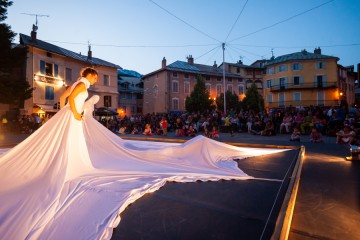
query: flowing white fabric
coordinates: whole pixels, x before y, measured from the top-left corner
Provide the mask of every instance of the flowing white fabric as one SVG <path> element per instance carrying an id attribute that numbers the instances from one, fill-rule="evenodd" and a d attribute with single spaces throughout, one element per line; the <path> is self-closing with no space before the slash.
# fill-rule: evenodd
<path id="1" fill-rule="evenodd" d="M 147 193 L 155 191 L 168 181 L 189 182 L 198 180 L 245 179 L 252 178 L 238 168 L 234 158 L 238 159 L 280 151 L 279 149 L 250 149 L 231 146 L 200 136 L 183 144 L 135 141 L 127 141 L 123 140 L 105 128 L 92 117 L 93 106 L 98 100 L 98 96 L 91 97 L 84 105 L 85 100 L 88 96 L 88 92 L 82 92 L 74 100 L 79 113 L 84 109 L 84 121 L 75 120 L 68 104 L 44 125 L 20 144 L 0 155 L 0 239 L 110 239 L 113 229 L 120 221 L 120 214 L 128 205 Z M 87 79 L 79 80 L 88 86 Z"/>

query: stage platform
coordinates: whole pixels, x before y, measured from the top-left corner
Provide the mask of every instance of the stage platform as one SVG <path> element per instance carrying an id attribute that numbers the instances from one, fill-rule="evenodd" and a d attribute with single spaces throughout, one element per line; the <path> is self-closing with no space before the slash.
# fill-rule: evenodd
<path id="1" fill-rule="evenodd" d="M 126 240 L 135 239 L 169 239 L 173 240 L 206 239 L 222 239 L 226 240 L 253 239 L 286 239 L 288 235 L 297 192 L 305 149 L 304 147 L 291 147 L 287 146 L 285 151 L 267 155 L 237 160 L 239 168 L 249 175 L 255 178 L 250 180 L 183 183 L 170 182 L 156 192 L 147 194 L 128 207 L 121 215 L 121 222 L 114 231 L 112 239 L 122 239 Z M 237 144 L 238 146 L 257 147 L 266 147 L 281 148 L 281 146 L 254 144 Z"/>

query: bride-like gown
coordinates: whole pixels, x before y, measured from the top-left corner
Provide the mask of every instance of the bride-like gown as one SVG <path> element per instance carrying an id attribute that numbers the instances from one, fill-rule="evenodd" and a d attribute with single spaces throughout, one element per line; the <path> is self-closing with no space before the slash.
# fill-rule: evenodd
<path id="1" fill-rule="evenodd" d="M 168 181 L 189 182 L 198 180 L 245 179 L 251 178 L 237 167 L 233 160 L 278 151 L 278 150 L 251 149 L 235 147 L 200 136 L 194 138 L 183 144 L 135 141 L 127 141 L 123 140 L 105 128 L 92 117 L 93 104 L 98 101 L 98 96 L 94 96 L 85 102 L 88 96 L 87 91 L 79 94 L 74 100 L 78 112 L 84 112 L 84 121 L 75 120 L 68 104 L 38 130 L 14 148 L 2 152 L 0 156 L 0 239 L 110 239 L 113 229 L 120 221 L 120 214 L 128 205 L 147 193 L 155 191 Z M 76 83 L 83 82 L 89 88 L 89 82 L 84 77 Z"/>

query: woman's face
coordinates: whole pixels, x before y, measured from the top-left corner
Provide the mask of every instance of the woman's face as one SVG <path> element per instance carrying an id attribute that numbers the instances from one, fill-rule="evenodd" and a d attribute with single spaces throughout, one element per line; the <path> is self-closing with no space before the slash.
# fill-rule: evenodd
<path id="1" fill-rule="evenodd" d="M 98 78 L 98 75 L 88 74 L 86 77 L 87 79 L 90 83 L 92 85 L 96 83 Z"/>

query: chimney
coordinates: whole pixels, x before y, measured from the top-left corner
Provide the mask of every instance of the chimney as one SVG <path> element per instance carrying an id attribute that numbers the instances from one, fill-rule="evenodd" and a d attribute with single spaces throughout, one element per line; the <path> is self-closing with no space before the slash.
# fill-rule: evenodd
<path id="1" fill-rule="evenodd" d="M 36 41 L 37 37 L 37 32 L 36 32 L 38 28 L 37 26 L 33 24 L 32 30 L 31 33 L 31 41 L 34 42 Z"/>
<path id="2" fill-rule="evenodd" d="M 320 54 L 321 56 L 321 48 L 319 47 L 317 48 L 315 48 L 314 53 L 315 54 Z"/>
<path id="3" fill-rule="evenodd" d="M 88 59 L 90 59 L 91 61 L 92 57 L 91 45 L 87 46 L 89 47 L 88 54 Z"/>
<path id="4" fill-rule="evenodd" d="M 194 60 L 192 56 L 193 55 L 190 55 L 187 57 L 188 61 L 189 64 L 194 64 Z"/>
<path id="5" fill-rule="evenodd" d="M 162 68 L 166 68 L 166 59 L 167 58 L 163 57 L 162 64 Z"/>
<path id="6" fill-rule="evenodd" d="M 215 60 L 214 63 L 213 68 L 217 68 L 217 64 Z"/>

